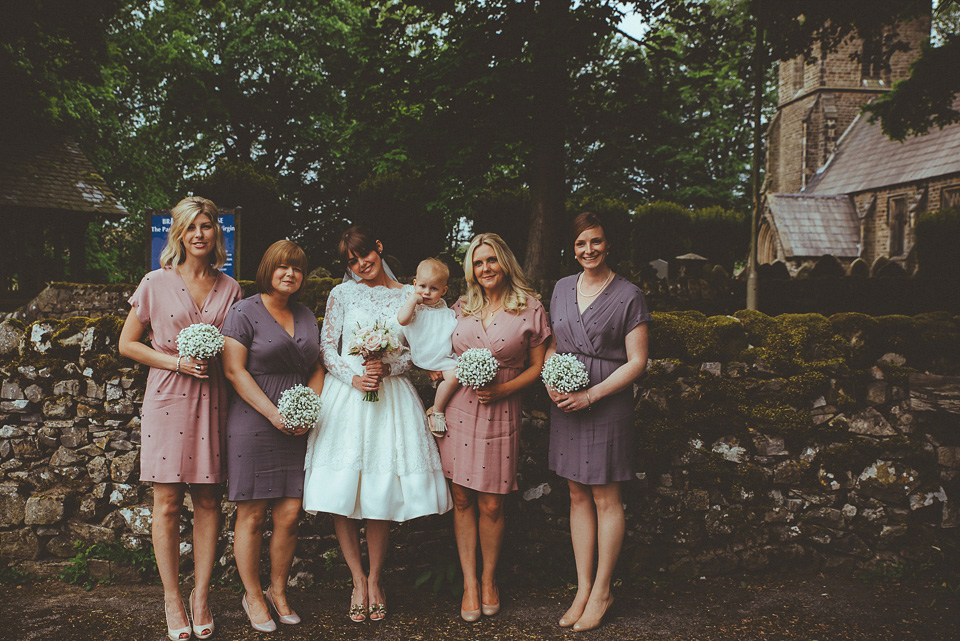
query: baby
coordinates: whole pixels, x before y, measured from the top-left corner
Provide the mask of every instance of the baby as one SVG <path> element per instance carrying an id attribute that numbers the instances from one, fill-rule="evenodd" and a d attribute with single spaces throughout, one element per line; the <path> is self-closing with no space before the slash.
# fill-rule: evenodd
<path id="1" fill-rule="evenodd" d="M 442 372 L 443 378 L 437 389 L 433 408 L 427 412 L 431 432 L 436 436 L 441 436 L 446 432 L 445 407 L 459 385 L 455 373 L 456 359 L 451 340 L 457 322 L 455 312 L 447 307 L 442 297 L 446 293 L 449 270 L 441 261 L 429 257 L 420 263 L 413 283 L 414 291 L 401 308 L 397 317 L 398 323 L 405 327 L 404 332 L 409 344 L 413 363 L 424 370 Z"/>

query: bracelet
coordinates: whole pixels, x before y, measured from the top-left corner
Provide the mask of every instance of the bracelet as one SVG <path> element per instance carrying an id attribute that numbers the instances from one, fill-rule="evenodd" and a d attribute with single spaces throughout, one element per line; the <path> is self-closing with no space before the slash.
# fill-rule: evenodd
<path id="1" fill-rule="evenodd" d="M 178 355 L 176 366 L 176 373 L 178 376 L 181 375 L 180 368 L 181 363 L 182 355 Z"/>
<path id="2" fill-rule="evenodd" d="M 585 390 L 585 394 L 588 402 L 588 408 L 593 405 L 588 391 Z"/>

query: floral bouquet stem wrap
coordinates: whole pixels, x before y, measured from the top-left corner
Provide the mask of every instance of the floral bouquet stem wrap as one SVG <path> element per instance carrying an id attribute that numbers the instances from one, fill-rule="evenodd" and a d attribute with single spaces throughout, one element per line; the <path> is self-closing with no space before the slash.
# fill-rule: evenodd
<path id="1" fill-rule="evenodd" d="M 547 385 L 558 392 L 565 394 L 586 388 L 589 384 L 589 375 L 583 363 L 570 353 L 558 353 L 550 357 L 544 364 L 541 375 L 543 381 Z"/>
<path id="2" fill-rule="evenodd" d="M 379 320 L 370 326 L 359 326 L 351 338 L 348 353 L 352 355 L 359 355 L 365 360 L 380 359 L 389 352 L 398 350 L 401 346 L 399 337 Z M 378 389 L 364 393 L 363 400 L 374 402 L 379 400 L 379 394 Z"/>
<path id="3" fill-rule="evenodd" d="M 482 387 L 493 381 L 499 368 L 499 363 L 488 348 L 469 348 L 458 358 L 455 373 L 460 383 L 464 386 L 476 388 Z"/>
<path id="4" fill-rule="evenodd" d="M 208 359 L 220 354 L 224 346 L 224 338 L 218 329 L 214 325 L 199 323 L 190 325 L 179 332 L 176 339 L 176 344 L 180 356 L 196 359 Z"/>
<path id="5" fill-rule="evenodd" d="M 278 409 L 283 418 L 285 426 L 292 431 L 303 427 L 312 428 L 319 421 L 321 406 L 320 398 L 311 388 L 304 385 L 298 384 L 282 392 L 278 402 Z"/>

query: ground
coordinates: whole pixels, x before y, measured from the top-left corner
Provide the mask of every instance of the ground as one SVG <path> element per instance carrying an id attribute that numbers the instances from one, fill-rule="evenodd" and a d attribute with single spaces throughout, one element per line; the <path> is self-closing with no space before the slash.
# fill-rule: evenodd
<path id="1" fill-rule="evenodd" d="M 246 640 L 271 638 L 302 641 L 377 640 L 511 641 L 565 639 L 599 639 L 675 641 L 834 641 L 892 639 L 907 641 L 946 641 L 960 638 L 960 601 L 933 579 L 867 581 L 848 577 L 817 575 L 781 577 L 772 575 L 654 582 L 616 588 L 617 601 L 601 629 L 583 634 L 559 628 L 556 622 L 570 598 L 569 592 L 504 584 L 504 607 L 500 614 L 471 625 L 458 619 L 459 600 L 451 595 L 439 595 L 394 579 L 387 583 L 389 613 L 385 622 L 353 624 L 346 617 L 349 589 L 345 586 L 290 589 L 290 598 L 305 621 L 301 626 L 284 626 L 271 636 L 253 632 L 240 609 L 240 595 L 233 586 L 215 587 L 211 595 L 217 623 L 214 639 Z M 162 623 L 162 594 L 159 585 L 99 585 L 89 591 L 59 582 L 42 580 L 19 587 L 0 586 L 0 640 L 116 641 L 165 639 Z"/>

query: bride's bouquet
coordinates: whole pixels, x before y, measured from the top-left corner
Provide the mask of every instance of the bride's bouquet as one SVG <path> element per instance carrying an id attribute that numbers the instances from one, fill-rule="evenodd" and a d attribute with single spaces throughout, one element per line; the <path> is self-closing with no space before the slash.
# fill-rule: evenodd
<path id="1" fill-rule="evenodd" d="M 589 376 L 584 364 L 571 353 L 558 353 L 550 357 L 543 365 L 541 376 L 545 384 L 558 392 L 565 394 L 585 388 L 589 385 Z"/>
<path id="2" fill-rule="evenodd" d="M 348 353 L 352 355 L 359 355 L 365 360 L 380 359 L 387 353 L 401 348 L 400 338 L 379 320 L 370 326 L 359 326 L 352 336 L 349 345 Z M 363 401 L 379 401 L 378 390 L 365 392 Z"/>
<path id="3" fill-rule="evenodd" d="M 196 323 L 190 325 L 179 332 L 176 339 L 176 345 L 180 356 L 196 359 L 208 359 L 218 355 L 224 348 L 224 338 L 218 329 L 213 325 L 201 323 Z"/>
<path id="4" fill-rule="evenodd" d="M 455 373 L 461 385 L 476 388 L 482 387 L 492 382 L 497 373 L 499 366 L 498 362 L 489 349 L 485 348 L 469 348 L 458 358 Z"/>
<path id="5" fill-rule="evenodd" d="M 309 387 L 301 384 L 297 384 L 281 393 L 278 403 L 278 409 L 283 418 L 284 424 L 291 431 L 304 427 L 312 427 L 319 421 L 321 405 L 320 397 Z"/>

